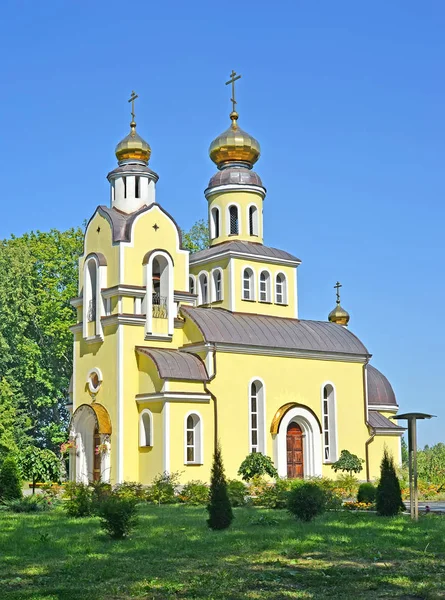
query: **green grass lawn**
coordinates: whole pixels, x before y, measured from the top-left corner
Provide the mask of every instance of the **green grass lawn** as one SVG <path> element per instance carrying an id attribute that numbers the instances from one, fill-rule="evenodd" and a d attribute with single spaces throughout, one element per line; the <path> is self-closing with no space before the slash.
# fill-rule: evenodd
<path id="1" fill-rule="evenodd" d="M 428 515 L 413 525 L 406 516 L 391 519 L 349 512 L 331 513 L 309 524 L 297 522 L 284 511 L 274 511 L 252 508 L 235 509 L 234 525 L 227 531 L 213 532 L 206 527 L 206 509 L 178 505 L 160 507 L 145 505 L 140 508 L 139 526 L 130 540 L 110 541 L 100 530 L 98 518 L 70 519 L 59 509 L 50 513 L 18 515 L 0 512 L 0 598 L 11 600 L 118 600 L 130 598 L 151 599 L 287 599 L 291 598 L 346 599 L 402 598 L 406 600 L 445 598 L 445 517 Z"/>

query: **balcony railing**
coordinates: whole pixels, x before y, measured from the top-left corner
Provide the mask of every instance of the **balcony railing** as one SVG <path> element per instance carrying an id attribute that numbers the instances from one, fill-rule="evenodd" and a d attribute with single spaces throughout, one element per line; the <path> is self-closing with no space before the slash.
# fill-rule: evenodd
<path id="1" fill-rule="evenodd" d="M 152 298 L 152 316 L 155 318 L 168 318 L 168 298 L 156 293 L 153 293 Z"/>

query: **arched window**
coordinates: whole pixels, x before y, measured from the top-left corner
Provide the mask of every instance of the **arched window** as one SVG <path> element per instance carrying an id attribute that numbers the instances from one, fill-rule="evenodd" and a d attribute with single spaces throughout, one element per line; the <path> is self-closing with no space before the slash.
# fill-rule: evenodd
<path id="1" fill-rule="evenodd" d="M 169 291 L 169 283 L 168 262 L 164 256 L 158 256 L 152 260 L 152 307 L 153 317 L 158 318 L 168 318 Z"/>
<path id="2" fill-rule="evenodd" d="M 266 271 L 262 271 L 260 275 L 260 291 L 259 298 L 261 302 L 271 302 L 270 285 L 270 274 Z"/>
<path id="3" fill-rule="evenodd" d="M 98 275 L 97 270 L 97 265 L 94 259 L 90 259 L 87 263 L 86 290 L 87 312 L 87 322 L 96 322 L 97 298 L 97 279 Z"/>
<path id="4" fill-rule="evenodd" d="M 265 422 L 264 409 L 264 386 L 258 379 L 250 384 L 249 395 L 249 414 L 250 420 L 249 425 L 250 441 L 249 439 L 250 448 L 250 452 L 258 452 L 265 453 L 265 433 L 264 426 Z"/>
<path id="5" fill-rule="evenodd" d="M 275 296 L 275 302 L 278 304 L 287 304 L 287 291 L 286 278 L 283 273 L 278 273 L 276 277 Z"/>
<path id="6" fill-rule="evenodd" d="M 146 315 L 146 335 L 161 334 L 159 333 L 172 335 L 174 330 L 174 319 L 175 315 L 173 298 L 174 266 L 173 259 L 167 251 L 161 250 L 155 250 L 147 253 L 144 258 L 143 264 L 146 265 L 144 272 L 144 277 L 146 285 L 146 293 L 142 303 L 142 310 Z M 167 328 L 162 320 L 167 319 Z"/>
<path id="7" fill-rule="evenodd" d="M 208 289 L 208 277 L 207 273 L 202 273 L 199 277 L 199 304 L 207 304 L 209 300 Z"/>
<path id="8" fill-rule="evenodd" d="M 211 221 L 210 225 L 211 233 L 211 239 L 219 238 L 220 234 L 220 213 L 219 208 L 215 207 L 211 209 Z"/>
<path id="9" fill-rule="evenodd" d="M 243 274 L 243 300 L 254 300 L 254 276 L 253 272 L 251 268 L 245 268 Z"/>
<path id="10" fill-rule="evenodd" d="M 140 439 L 139 444 L 140 447 L 149 447 L 153 446 L 153 420 L 152 413 L 148 409 L 144 409 L 140 415 L 140 426 L 139 435 Z"/>
<path id="11" fill-rule="evenodd" d="M 328 384 L 323 387 L 322 400 L 323 428 L 324 462 L 335 462 L 337 459 L 336 428 L 335 415 L 335 392 L 333 386 Z"/>
<path id="12" fill-rule="evenodd" d="M 259 234 L 258 229 L 259 231 L 258 224 L 258 210 L 256 206 L 250 206 L 249 209 L 249 234 L 252 236 L 258 236 Z"/>
<path id="13" fill-rule="evenodd" d="M 189 276 L 189 292 L 193 294 L 195 294 L 195 280 L 194 276 Z"/>
<path id="14" fill-rule="evenodd" d="M 186 415 L 185 420 L 185 464 L 202 464 L 202 422 L 200 416 L 195 413 Z"/>
<path id="15" fill-rule="evenodd" d="M 229 207 L 229 214 L 230 224 L 229 222 L 230 228 L 229 226 L 230 235 L 235 235 L 239 234 L 239 219 L 238 210 L 237 206 L 233 205 Z"/>
<path id="16" fill-rule="evenodd" d="M 216 301 L 220 301 L 223 299 L 222 288 L 222 273 L 220 269 L 215 269 L 212 274 L 213 278 L 213 300 Z"/>

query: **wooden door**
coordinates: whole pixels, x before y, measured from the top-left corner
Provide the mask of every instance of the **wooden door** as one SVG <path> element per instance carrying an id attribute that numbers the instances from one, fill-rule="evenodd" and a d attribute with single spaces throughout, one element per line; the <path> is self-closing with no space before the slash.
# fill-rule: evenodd
<path id="1" fill-rule="evenodd" d="M 100 481 L 101 477 L 101 453 L 99 452 L 99 448 L 101 441 L 100 435 L 96 429 L 93 438 L 93 448 L 94 454 L 93 465 L 93 481 L 95 482 Z"/>
<path id="2" fill-rule="evenodd" d="M 303 433 L 301 427 L 296 423 L 290 423 L 287 429 L 287 478 L 303 478 L 304 476 L 303 439 Z"/>

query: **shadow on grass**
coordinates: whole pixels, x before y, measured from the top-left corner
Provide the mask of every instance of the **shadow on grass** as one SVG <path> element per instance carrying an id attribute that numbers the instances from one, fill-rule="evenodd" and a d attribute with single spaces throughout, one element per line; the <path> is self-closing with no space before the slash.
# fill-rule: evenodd
<path id="1" fill-rule="evenodd" d="M 0 596 L 13 600 L 116 600 L 132 597 L 152 600 L 175 598 L 229 599 L 350 598 L 394 598 L 434 600 L 445 598 L 445 519 L 430 515 L 416 524 L 403 517 L 388 519 L 357 513 L 331 513 L 312 523 L 300 523 L 282 511 L 269 511 L 258 509 L 235 509 L 236 520 L 229 530 L 214 533 L 206 527 L 206 509 L 184 506 L 143 506 L 140 511 L 139 526 L 130 540 L 110 541 L 100 530 L 98 518 L 69 519 L 61 511 L 35 515 L 0 514 Z M 258 515 L 265 515 L 264 524 L 259 524 Z"/>

